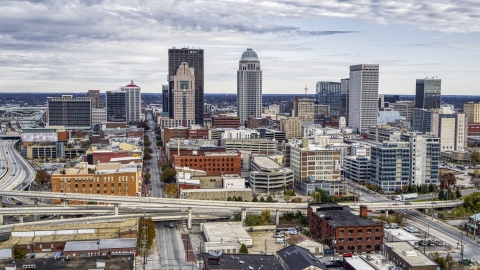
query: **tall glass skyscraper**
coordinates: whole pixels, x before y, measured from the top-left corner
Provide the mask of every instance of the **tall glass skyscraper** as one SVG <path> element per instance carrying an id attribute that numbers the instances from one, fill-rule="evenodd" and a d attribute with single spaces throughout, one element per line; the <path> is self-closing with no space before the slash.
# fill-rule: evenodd
<path id="1" fill-rule="evenodd" d="M 169 118 L 174 118 L 173 112 L 174 110 L 173 88 L 174 90 L 173 80 L 171 80 L 172 76 L 175 76 L 178 68 L 184 62 L 188 63 L 188 66 L 194 68 L 195 86 L 195 124 L 203 125 L 204 115 L 204 50 L 202 49 L 181 48 L 181 49 L 174 48 L 168 50 L 168 57 L 169 61 L 168 65 L 169 69 L 169 89 L 168 110 L 163 109 L 163 112 L 169 111 Z"/>
<path id="2" fill-rule="evenodd" d="M 262 73 L 258 56 L 250 47 L 242 55 L 239 65 L 239 69 L 237 72 L 237 114 L 240 119 L 240 123 L 244 124 L 247 119 L 251 116 L 255 118 L 261 118 L 262 102 Z"/>
<path id="3" fill-rule="evenodd" d="M 429 78 L 423 79 L 417 79 L 416 82 L 415 108 L 424 109 L 439 109 L 441 104 L 441 79 Z"/>
<path id="4" fill-rule="evenodd" d="M 348 121 L 348 109 L 349 89 L 349 79 L 347 78 L 343 79 L 341 79 L 341 84 L 340 103 L 340 115 L 345 117 Z"/>
<path id="5" fill-rule="evenodd" d="M 316 102 L 319 104 L 330 105 L 330 115 L 340 115 L 341 99 L 340 101 L 341 91 L 341 83 L 335 82 L 319 81 L 316 85 Z"/>

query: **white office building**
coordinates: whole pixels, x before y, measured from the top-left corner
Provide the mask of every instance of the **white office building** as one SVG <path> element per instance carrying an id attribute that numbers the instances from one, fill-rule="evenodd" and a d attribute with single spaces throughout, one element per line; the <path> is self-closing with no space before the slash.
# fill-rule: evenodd
<path id="1" fill-rule="evenodd" d="M 240 123 L 244 124 L 247 119 L 251 116 L 255 118 L 261 118 L 262 106 L 262 73 L 259 60 L 256 52 L 249 48 L 242 55 L 239 65 L 239 69 L 237 72 L 237 114 L 240 119 Z"/>
<path id="2" fill-rule="evenodd" d="M 353 129 L 354 132 L 361 133 L 366 133 L 369 126 L 373 126 L 377 124 L 378 110 L 378 96 L 379 74 L 379 64 L 361 64 L 350 66 L 349 93 L 348 126 Z"/>
<path id="3" fill-rule="evenodd" d="M 137 123 L 141 121 L 142 120 L 141 109 L 141 88 L 135 84 L 134 83 L 131 79 L 131 83 L 123 87 L 120 87 L 120 90 L 126 92 L 126 118 L 127 122 L 132 122 Z"/>

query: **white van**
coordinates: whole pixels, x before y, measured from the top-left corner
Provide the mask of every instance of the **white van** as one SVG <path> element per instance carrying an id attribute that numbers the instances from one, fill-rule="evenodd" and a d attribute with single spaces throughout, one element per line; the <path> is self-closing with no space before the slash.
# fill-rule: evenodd
<path id="1" fill-rule="evenodd" d="M 278 243 L 285 243 L 285 242 L 284 238 L 277 238 L 275 242 Z"/>

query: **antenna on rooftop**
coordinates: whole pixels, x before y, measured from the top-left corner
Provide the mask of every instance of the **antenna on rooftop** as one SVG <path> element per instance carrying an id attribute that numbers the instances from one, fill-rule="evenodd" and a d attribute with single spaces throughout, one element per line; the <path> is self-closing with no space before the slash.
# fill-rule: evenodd
<path id="1" fill-rule="evenodd" d="M 305 98 L 307 98 L 307 94 L 308 88 L 306 83 L 305 90 Z"/>

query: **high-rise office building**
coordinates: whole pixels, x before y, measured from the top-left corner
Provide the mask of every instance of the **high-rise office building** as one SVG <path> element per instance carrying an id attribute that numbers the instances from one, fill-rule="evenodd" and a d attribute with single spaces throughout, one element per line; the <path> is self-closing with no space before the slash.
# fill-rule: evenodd
<path id="1" fill-rule="evenodd" d="M 422 79 L 417 79 L 416 82 L 415 108 L 424 109 L 439 109 L 441 104 L 441 79 L 432 78 L 428 78 Z"/>
<path id="2" fill-rule="evenodd" d="M 341 83 L 335 82 L 331 82 L 321 81 L 316 83 L 316 100 L 318 104 L 326 105 L 330 105 L 330 114 L 335 115 L 340 115 L 341 101 L 340 97 L 341 95 Z"/>
<path id="3" fill-rule="evenodd" d="M 127 122 L 126 96 L 126 92 L 116 89 L 118 90 L 106 91 L 106 100 L 107 122 Z"/>
<path id="4" fill-rule="evenodd" d="M 392 109 L 394 111 L 398 111 L 400 114 L 400 116 L 405 117 L 407 122 L 411 124 L 412 124 L 413 117 L 414 105 L 413 101 L 398 101 L 395 103 L 390 103 L 389 105 Z"/>
<path id="5" fill-rule="evenodd" d="M 174 118 L 173 113 L 174 102 L 173 97 L 173 82 L 171 78 L 175 75 L 179 66 L 184 62 L 188 63 L 188 67 L 194 68 L 195 86 L 195 124 L 199 125 L 203 125 L 204 117 L 204 68 L 204 49 L 198 49 L 180 48 L 182 49 L 173 48 L 168 50 L 169 64 L 168 62 L 169 74 L 169 89 L 168 110 L 163 110 L 164 112 L 169 111 L 169 118 Z"/>
<path id="6" fill-rule="evenodd" d="M 477 103 L 469 102 L 464 104 L 464 112 L 466 116 L 467 118 L 468 116 L 468 123 L 479 123 L 480 121 L 480 103 Z"/>
<path id="7" fill-rule="evenodd" d="M 87 94 L 87 98 L 88 97 L 92 99 L 92 108 L 99 109 L 101 107 L 100 94 L 100 90 L 88 90 Z"/>
<path id="8" fill-rule="evenodd" d="M 162 112 L 168 112 L 169 106 L 169 85 L 162 85 Z"/>
<path id="9" fill-rule="evenodd" d="M 250 116 L 257 118 L 261 118 L 262 102 L 262 72 L 259 59 L 258 58 L 257 53 L 250 48 L 248 48 L 242 55 L 239 65 L 239 69 L 237 72 L 237 114 L 240 119 L 241 124 L 248 120 Z"/>
<path id="10" fill-rule="evenodd" d="M 366 133 L 369 126 L 377 125 L 378 109 L 378 96 L 379 74 L 379 64 L 362 64 L 350 66 L 349 91 L 349 97 L 348 101 L 349 105 L 348 116 L 348 126 L 358 133 Z"/>
<path id="11" fill-rule="evenodd" d="M 348 121 L 348 108 L 349 88 L 349 79 L 347 78 L 343 79 L 341 79 L 341 84 L 340 103 L 340 115 L 345 117 Z"/>
<path id="12" fill-rule="evenodd" d="M 439 138 L 440 138 L 440 149 L 442 152 L 451 151 L 464 151 L 467 143 L 468 125 L 465 114 L 456 114 L 447 107 L 442 107 L 439 109 L 433 109 L 429 110 L 423 109 L 414 109 L 413 118 L 412 130 L 424 133 L 431 133 Z"/>
<path id="13" fill-rule="evenodd" d="M 295 116 L 298 117 L 301 122 L 304 123 L 314 124 L 315 114 L 315 101 L 314 99 L 300 98 L 298 95 L 295 99 Z"/>
<path id="14" fill-rule="evenodd" d="M 125 92 L 126 94 L 126 116 L 127 122 L 139 123 L 142 119 L 141 112 L 141 88 L 135 84 L 134 83 L 132 79 L 130 83 L 124 87 L 120 87 L 120 90 Z"/>
<path id="15" fill-rule="evenodd" d="M 49 126 L 64 126 L 68 128 L 90 128 L 92 124 L 92 100 L 88 97 L 73 97 L 73 95 L 62 95 L 62 97 L 51 97 L 47 98 L 47 122 Z"/>

